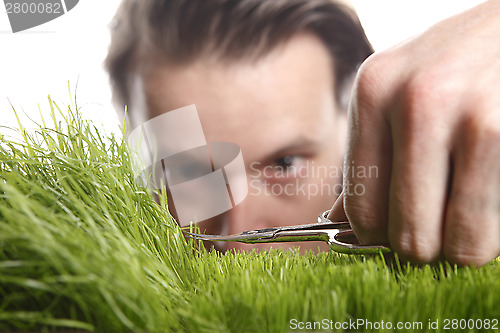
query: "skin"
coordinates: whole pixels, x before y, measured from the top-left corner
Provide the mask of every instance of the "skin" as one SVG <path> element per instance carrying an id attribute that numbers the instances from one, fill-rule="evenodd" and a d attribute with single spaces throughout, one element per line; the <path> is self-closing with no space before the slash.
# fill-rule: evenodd
<path id="1" fill-rule="evenodd" d="M 360 184 L 367 188 L 364 197 L 345 193 L 335 202 L 330 218 L 340 220 L 349 219 L 361 243 L 388 243 L 401 255 L 415 262 L 430 262 L 443 258 L 461 265 L 482 266 L 500 254 L 500 98 L 498 83 L 500 45 L 496 42 L 500 28 L 500 2 L 490 1 L 438 24 L 425 33 L 387 51 L 375 54 L 364 63 L 358 75 L 351 104 L 346 164 L 374 165 L 379 168 L 379 177 L 370 179 L 346 176 L 345 183 Z"/>
<path id="2" fill-rule="evenodd" d="M 340 182 L 341 172 L 336 176 L 320 177 L 306 177 L 302 174 L 279 174 L 275 172 L 287 167 L 303 168 L 308 164 L 341 170 L 346 132 L 346 114 L 338 108 L 334 93 L 335 85 L 330 55 L 321 41 L 311 34 L 300 33 L 257 61 L 239 60 L 230 62 L 203 56 L 187 64 L 172 63 L 163 58 L 153 58 L 141 62 L 135 76 L 135 88 L 132 94 L 131 112 L 134 127 L 166 111 L 192 104 L 196 105 L 207 141 L 223 141 L 237 143 L 242 150 L 250 187 L 248 195 L 244 202 L 218 217 L 199 223 L 200 227 L 213 234 L 228 234 L 239 233 L 245 230 L 315 222 L 319 213 L 329 208 L 335 187 L 338 195 L 341 190 Z M 310 192 L 302 193 L 293 186 L 296 182 L 307 186 L 324 183 L 332 192 L 324 191 L 323 195 L 314 195 Z M 275 243 L 272 248 L 301 246 L 301 250 L 327 248 L 323 243 Z M 261 248 L 270 248 L 269 244 L 249 245 L 238 243 L 217 244 L 219 250 Z M 277 190 L 287 185 L 289 195 L 268 195 L 272 185 Z"/>

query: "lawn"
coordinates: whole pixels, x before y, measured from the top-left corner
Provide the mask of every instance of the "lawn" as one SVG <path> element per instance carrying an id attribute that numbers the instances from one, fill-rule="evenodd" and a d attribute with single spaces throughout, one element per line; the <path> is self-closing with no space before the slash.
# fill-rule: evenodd
<path id="1" fill-rule="evenodd" d="M 273 250 L 267 252 L 229 253 L 206 252 L 198 243 L 186 242 L 179 227 L 168 215 L 165 195 L 160 195 L 161 204 L 155 203 L 150 192 L 135 183 L 126 144 L 122 137 L 102 133 L 90 122 L 84 121 L 74 107 L 59 107 L 49 100 L 54 115 L 49 124 L 41 122 L 36 130 L 28 132 L 21 127 L 16 130 L 22 139 L 11 139 L 11 129 L 1 128 L 0 151 L 0 331 L 22 330 L 31 331 L 65 331 L 69 329 L 104 332 L 276 332 L 335 331 L 457 331 L 464 327 L 469 331 L 498 331 L 500 315 L 500 263 L 498 259 L 481 268 L 461 268 L 444 263 L 434 265 L 415 266 L 379 256 L 370 257 L 329 253 L 301 255 L 297 252 Z"/>

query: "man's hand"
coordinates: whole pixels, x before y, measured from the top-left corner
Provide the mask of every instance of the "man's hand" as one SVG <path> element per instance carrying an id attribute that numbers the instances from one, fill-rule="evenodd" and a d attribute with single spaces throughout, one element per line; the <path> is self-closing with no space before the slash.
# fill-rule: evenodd
<path id="1" fill-rule="evenodd" d="M 430 262 L 443 257 L 457 264 L 480 266 L 494 259 L 500 252 L 500 1 L 492 0 L 466 12 L 439 23 L 423 34 L 387 51 L 374 54 L 362 66 L 358 75 L 350 107 L 349 137 L 345 161 L 343 193 L 334 205 L 329 218 L 336 220 L 348 218 L 361 242 L 365 244 L 389 242 L 392 248 L 402 256 L 417 262 Z M 367 177 L 367 173 L 355 172 L 371 166 L 378 167 L 378 177 Z"/>

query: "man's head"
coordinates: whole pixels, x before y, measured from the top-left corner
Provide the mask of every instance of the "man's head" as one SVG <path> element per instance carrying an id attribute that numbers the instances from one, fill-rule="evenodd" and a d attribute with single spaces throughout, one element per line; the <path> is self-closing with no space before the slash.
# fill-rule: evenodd
<path id="1" fill-rule="evenodd" d="M 227 213 L 203 223 L 210 232 L 240 232 L 246 229 L 312 222 L 317 214 L 329 207 L 339 192 L 340 172 L 345 132 L 345 109 L 352 78 L 358 66 L 372 51 L 356 16 L 346 5 L 324 0 L 125 0 L 117 14 L 111 45 L 106 64 L 110 74 L 115 100 L 121 108 L 127 104 L 132 127 L 163 113 L 187 105 L 196 104 L 207 140 L 233 142 L 241 147 L 249 179 L 249 193 L 244 202 Z"/>

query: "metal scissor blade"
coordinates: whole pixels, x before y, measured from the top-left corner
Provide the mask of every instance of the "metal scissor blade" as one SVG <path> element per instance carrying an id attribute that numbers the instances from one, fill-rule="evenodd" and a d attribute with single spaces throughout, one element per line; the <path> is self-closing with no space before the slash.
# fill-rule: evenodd
<path id="1" fill-rule="evenodd" d="M 257 235 L 259 236 L 253 235 L 249 235 L 242 233 L 243 234 L 225 235 L 207 235 L 188 232 L 184 233 L 191 238 L 194 238 L 199 240 L 208 241 L 234 241 L 246 243 L 257 243 L 262 241 L 266 239 L 272 238 L 272 233 L 264 233 Z"/>
<path id="2" fill-rule="evenodd" d="M 245 231 L 239 234 L 227 235 L 208 235 L 185 232 L 190 237 L 206 241 L 234 241 L 246 243 L 290 242 L 299 241 L 329 241 L 329 232 L 339 233 L 342 230 L 347 230 L 351 227 L 348 222 L 319 222 L 317 223 L 269 228 Z"/>
<path id="3" fill-rule="evenodd" d="M 374 254 L 392 252 L 389 247 L 382 245 L 360 245 L 351 228 L 349 222 L 332 222 L 327 218 L 329 210 L 319 215 L 317 223 L 260 229 L 245 231 L 239 234 L 229 235 L 208 235 L 185 232 L 189 237 L 207 241 L 234 241 L 251 244 L 256 243 L 286 242 L 305 241 L 323 241 L 328 243 L 332 251 L 350 254 Z"/>

